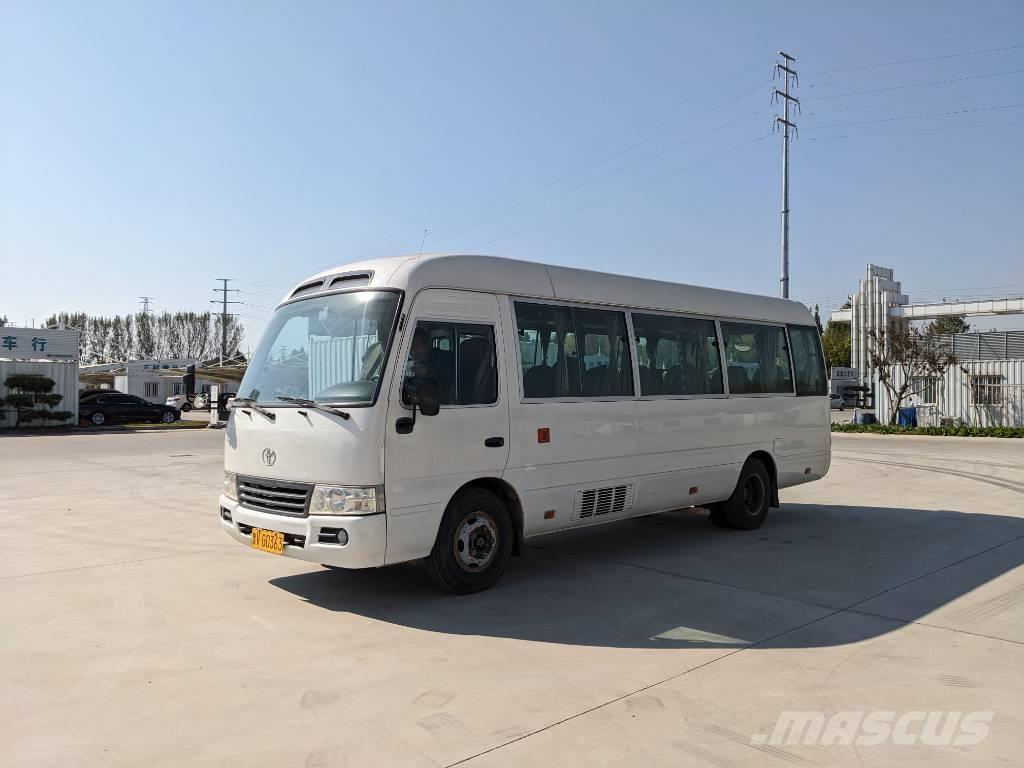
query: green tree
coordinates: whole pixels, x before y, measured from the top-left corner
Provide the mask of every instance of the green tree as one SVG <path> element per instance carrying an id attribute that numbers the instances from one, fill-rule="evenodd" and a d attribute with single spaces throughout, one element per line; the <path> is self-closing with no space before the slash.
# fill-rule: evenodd
<path id="1" fill-rule="evenodd" d="M 849 323 L 830 321 L 822 335 L 822 345 L 826 360 L 826 366 L 829 370 L 833 367 L 846 367 L 850 365 L 851 359 L 851 332 Z"/>
<path id="2" fill-rule="evenodd" d="M 930 335 L 967 333 L 970 329 L 970 325 L 965 320 L 963 316 L 957 315 L 950 315 L 937 318 L 926 325 L 924 333 Z"/>

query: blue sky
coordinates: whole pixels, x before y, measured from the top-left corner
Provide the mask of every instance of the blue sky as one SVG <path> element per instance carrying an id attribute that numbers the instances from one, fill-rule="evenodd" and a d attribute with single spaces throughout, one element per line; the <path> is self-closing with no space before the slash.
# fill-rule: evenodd
<path id="1" fill-rule="evenodd" d="M 275 302 L 304 273 L 380 250 L 416 252 L 426 227 L 426 250 L 468 250 L 769 294 L 778 292 L 780 143 L 771 130 L 771 68 L 779 47 L 797 55 L 803 111 L 792 153 L 792 297 L 833 307 L 854 290 L 868 260 L 895 268 L 912 298 L 1024 294 L 1024 108 L 1024 23 L 1020 2 L 715 3 L 677 2 L 0 3 L 0 258 L 10 279 L 0 284 L 0 312 L 18 324 L 63 309 L 105 313 L 134 312 L 140 295 L 153 295 L 156 309 L 206 309 L 217 277 L 235 277 L 252 346 Z"/>

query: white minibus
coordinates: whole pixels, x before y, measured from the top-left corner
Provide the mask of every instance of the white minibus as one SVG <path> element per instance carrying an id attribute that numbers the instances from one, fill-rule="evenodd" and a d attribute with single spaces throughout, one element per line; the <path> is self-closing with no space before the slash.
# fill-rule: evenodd
<path id="1" fill-rule="evenodd" d="M 422 255 L 378 259 L 343 265 L 303 281 L 279 304 L 244 374 L 226 428 L 224 489 L 219 501 L 222 526 L 233 538 L 259 550 L 339 568 L 368 568 L 421 559 L 435 584 L 454 593 L 474 592 L 494 585 L 526 537 L 681 508 L 706 508 L 714 525 L 743 530 L 757 528 L 778 500 L 778 489 L 822 478 L 830 466 L 830 404 L 819 335 L 809 310 L 793 301 L 487 256 Z"/>

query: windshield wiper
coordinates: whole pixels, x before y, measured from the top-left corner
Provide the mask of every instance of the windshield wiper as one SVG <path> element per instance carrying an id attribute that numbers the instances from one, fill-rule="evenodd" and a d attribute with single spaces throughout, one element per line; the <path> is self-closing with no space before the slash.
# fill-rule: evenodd
<path id="1" fill-rule="evenodd" d="M 257 404 L 253 398 L 240 398 L 236 397 L 233 401 L 233 407 L 241 407 L 250 408 L 254 410 L 267 418 L 272 422 L 276 421 L 276 414 L 265 408 Z"/>
<path id="2" fill-rule="evenodd" d="M 277 396 L 277 399 L 282 401 L 296 404 L 302 406 L 316 409 L 339 416 L 346 420 L 350 419 L 349 413 L 333 407 L 309 399 L 286 396 Z"/>

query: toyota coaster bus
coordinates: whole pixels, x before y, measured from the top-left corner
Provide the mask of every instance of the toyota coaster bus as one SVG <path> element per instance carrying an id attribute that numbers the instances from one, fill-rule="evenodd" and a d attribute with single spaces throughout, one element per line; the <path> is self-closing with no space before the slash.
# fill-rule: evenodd
<path id="1" fill-rule="evenodd" d="M 782 488 L 822 478 L 830 466 L 830 404 L 819 335 L 809 310 L 794 301 L 485 256 L 426 255 L 365 260 L 320 273 L 294 287 L 277 308 L 242 381 L 227 424 L 221 522 L 228 535 L 257 550 L 341 568 L 368 568 L 421 559 L 435 584 L 457 594 L 493 586 L 526 537 L 686 507 L 705 507 L 716 526 L 747 530 L 760 527 Z"/>

